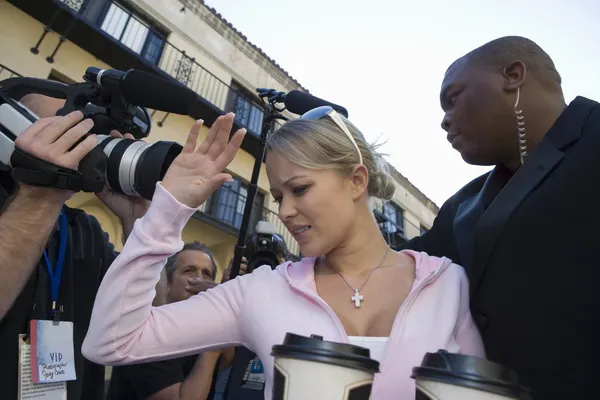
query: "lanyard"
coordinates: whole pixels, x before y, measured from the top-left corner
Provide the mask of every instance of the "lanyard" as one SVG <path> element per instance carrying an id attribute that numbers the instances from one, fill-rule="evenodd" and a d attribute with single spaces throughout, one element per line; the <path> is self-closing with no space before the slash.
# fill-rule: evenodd
<path id="1" fill-rule="evenodd" d="M 46 264 L 50 281 L 52 308 L 54 316 L 57 317 L 56 308 L 56 303 L 58 299 L 58 294 L 61 282 L 63 268 L 67 244 L 67 223 L 66 216 L 63 209 L 60 214 L 59 221 L 59 249 L 55 268 L 53 268 L 45 249 L 43 254 Z"/>

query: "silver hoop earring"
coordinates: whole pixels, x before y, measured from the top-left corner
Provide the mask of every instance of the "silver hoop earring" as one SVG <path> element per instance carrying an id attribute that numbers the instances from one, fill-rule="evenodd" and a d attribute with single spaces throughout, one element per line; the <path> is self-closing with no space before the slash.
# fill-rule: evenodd
<path id="1" fill-rule="evenodd" d="M 525 125 L 523 113 L 522 109 L 517 108 L 519 103 L 520 95 L 520 88 L 517 88 L 517 96 L 516 101 L 514 107 L 515 112 L 517 121 L 517 131 L 518 147 L 520 158 L 521 166 L 524 162 L 524 160 L 527 155 L 527 147 L 525 129 Z"/>

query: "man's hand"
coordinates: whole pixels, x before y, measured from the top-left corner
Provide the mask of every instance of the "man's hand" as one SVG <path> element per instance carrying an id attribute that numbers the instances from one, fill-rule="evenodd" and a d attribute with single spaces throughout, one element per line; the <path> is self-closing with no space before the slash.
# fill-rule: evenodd
<path id="1" fill-rule="evenodd" d="M 188 281 L 188 286 L 184 289 L 193 295 L 194 295 L 212 288 L 218 285 L 218 283 L 211 281 L 206 281 L 201 278 L 189 278 Z M 229 280 L 230 276 L 233 259 L 233 256 L 230 260 L 228 265 L 223 274 L 221 284 Z M 240 267 L 239 275 L 243 275 L 246 273 L 247 265 L 247 260 L 244 256 L 242 259 L 242 263 Z"/>
<path id="2" fill-rule="evenodd" d="M 117 193 L 109 189 L 108 185 L 105 185 L 104 189 L 101 193 L 96 193 L 97 197 L 120 219 L 123 229 L 124 236 L 123 239 L 126 240 L 133 227 L 134 222 L 139 218 L 144 216 L 150 205 L 150 201 L 140 197 L 129 196 Z M 123 138 L 136 140 L 129 132 L 123 135 L 114 129 L 110 136 L 117 138 Z"/>
<path id="3" fill-rule="evenodd" d="M 59 116 L 39 119 L 22 133 L 15 141 L 15 146 L 32 155 L 56 165 L 77 170 L 80 161 L 97 145 L 96 135 L 91 134 L 73 148 L 73 147 L 82 137 L 88 133 L 93 126 L 93 122 L 90 118 L 83 120 L 83 113 L 76 111 L 64 116 Z M 45 199 L 50 202 L 53 198 L 63 203 L 73 194 L 68 191 L 45 187 L 35 187 L 21 183 L 19 193 L 27 197 Z"/>
<path id="4" fill-rule="evenodd" d="M 47 240 L 54 227 L 63 204 L 71 196 L 72 192 L 53 188 L 33 186 L 20 183 L 17 193 L 0 216 L 0 320 L 4 317 L 30 277 L 41 256 Z M 79 163 L 97 144 L 95 135 L 90 135 L 76 146 L 73 146 L 90 131 L 93 125 L 91 120 L 82 120 L 83 114 L 78 111 L 65 116 L 43 118 L 35 122 L 16 139 L 15 143 L 18 148 L 32 155 L 56 165 L 77 170 Z"/>
<path id="5" fill-rule="evenodd" d="M 213 281 L 206 281 L 201 278 L 188 278 L 188 284 L 185 289 L 185 290 L 193 295 L 203 292 L 209 289 L 213 288 L 219 284 Z"/>
<path id="6" fill-rule="evenodd" d="M 197 140 L 203 121 L 197 121 L 191 129 L 183 149 L 168 169 L 162 182 L 163 187 L 180 202 L 192 208 L 196 208 L 203 204 L 213 192 L 221 186 L 224 182 L 232 180 L 231 175 L 222 172 L 234 158 L 243 140 L 246 130 L 242 128 L 236 132 L 228 144 L 228 140 L 233 124 L 234 114 L 230 113 L 218 118 L 212 126 L 202 144 L 197 148 Z"/>
<path id="7" fill-rule="evenodd" d="M 84 115 L 79 111 L 75 111 L 65 116 L 59 116 L 39 119 L 15 139 L 15 146 L 30 154 L 56 165 L 76 170 L 80 162 L 91 150 L 97 146 L 97 135 L 91 134 L 71 150 L 76 143 L 91 130 L 95 123 L 90 119 L 82 120 Z"/>
<path id="8" fill-rule="evenodd" d="M 224 270 L 222 278 L 221 283 L 224 283 L 230 279 L 231 269 L 232 271 L 232 265 L 234 257 L 232 257 L 229 262 L 227 268 Z M 247 261 L 246 257 L 242 257 L 239 273 L 238 275 L 240 276 L 245 274 L 247 270 Z"/>

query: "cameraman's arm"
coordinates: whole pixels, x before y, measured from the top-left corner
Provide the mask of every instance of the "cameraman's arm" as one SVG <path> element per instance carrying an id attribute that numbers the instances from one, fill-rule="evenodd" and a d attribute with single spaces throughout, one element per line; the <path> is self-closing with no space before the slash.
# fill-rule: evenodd
<path id="1" fill-rule="evenodd" d="M 20 183 L 17 193 L 0 217 L 0 318 L 3 318 L 29 278 L 38 261 L 63 205 L 70 195 L 68 191 L 46 188 L 34 187 Z M 78 141 L 93 127 L 92 120 L 82 120 L 83 114 L 78 111 L 62 117 L 43 118 L 34 123 L 17 138 L 15 145 L 24 151 L 54 164 L 69 168 L 76 169 L 81 159 L 98 144 L 95 135 L 90 135 L 75 146 Z"/>
<path id="2" fill-rule="evenodd" d="M 30 277 L 33 270 L 37 264 L 50 234 L 54 227 L 63 204 L 66 199 L 65 193 L 54 189 L 38 188 L 21 184 L 15 196 L 11 199 L 5 211 L 0 216 L 0 320 L 6 314 Z"/>

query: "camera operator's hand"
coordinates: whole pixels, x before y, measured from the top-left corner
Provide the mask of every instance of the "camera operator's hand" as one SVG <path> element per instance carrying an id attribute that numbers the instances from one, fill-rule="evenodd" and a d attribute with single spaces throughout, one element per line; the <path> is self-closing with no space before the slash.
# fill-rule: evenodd
<path id="1" fill-rule="evenodd" d="M 222 278 L 221 283 L 224 283 L 230 279 L 231 272 L 232 268 L 232 264 L 234 259 L 234 257 L 232 257 L 229 262 L 227 268 L 224 270 Z M 240 268 L 238 275 L 240 276 L 244 275 L 247 271 L 247 261 L 246 257 L 242 257 Z"/>
<path id="2" fill-rule="evenodd" d="M 94 124 L 91 119 L 83 120 L 83 112 L 75 111 L 65 116 L 58 116 L 39 119 L 15 139 L 15 146 L 30 154 L 56 165 L 76 169 L 84 156 L 97 146 L 96 135 L 91 134 L 74 148 L 70 150 L 73 145 L 92 129 Z"/>
<path id="3" fill-rule="evenodd" d="M 201 278 L 188 278 L 188 284 L 185 288 L 186 291 L 194 295 L 207 290 L 213 288 L 219 284 L 213 281 L 206 281 Z"/>
<path id="4" fill-rule="evenodd" d="M 88 133 L 93 126 L 93 121 L 89 119 L 82 120 L 84 115 L 79 110 L 64 116 L 58 116 L 39 119 L 15 139 L 15 146 L 32 155 L 56 165 L 77 170 L 79 163 L 97 144 L 96 135 L 91 134 L 75 147 L 71 149 L 82 137 Z M 44 198 L 48 200 L 55 198 L 59 201 L 64 202 L 73 194 L 69 191 L 52 188 L 32 186 L 20 183 L 20 193 L 25 196 L 34 198 Z"/>
<path id="5" fill-rule="evenodd" d="M 218 118 L 212 126 L 202 144 L 196 149 L 198 135 L 203 121 L 197 121 L 191 129 L 182 151 L 170 166 L 162 182 L 163 187 L 168 191 L 180 202 L 192 208 L 196 208 L 203 204 L 213 192 L 225 182 L 232 180 L 231 175 L 222 172 L 234 158 L 243 140 L 246 130 L 242 128 L 236 132 L 228 144 L 228 140 L 233 124 L 234 114 L 230 113 Z"/>
<path id="6" fill-rule="evenodd" d="M 113 192 L 106 184 L 102 192 L 96 194 L 99 199 L 120 219 L 124 229 L 125 236 L 127 236 L 130 231 L 135 220 L 144 216 L 150 205 L 151 202 L 141 197 L 129 196 Z M 114 129 L 111 133 L 112 137 L 136 140 L 129 132 L 123 135 Z"/>

